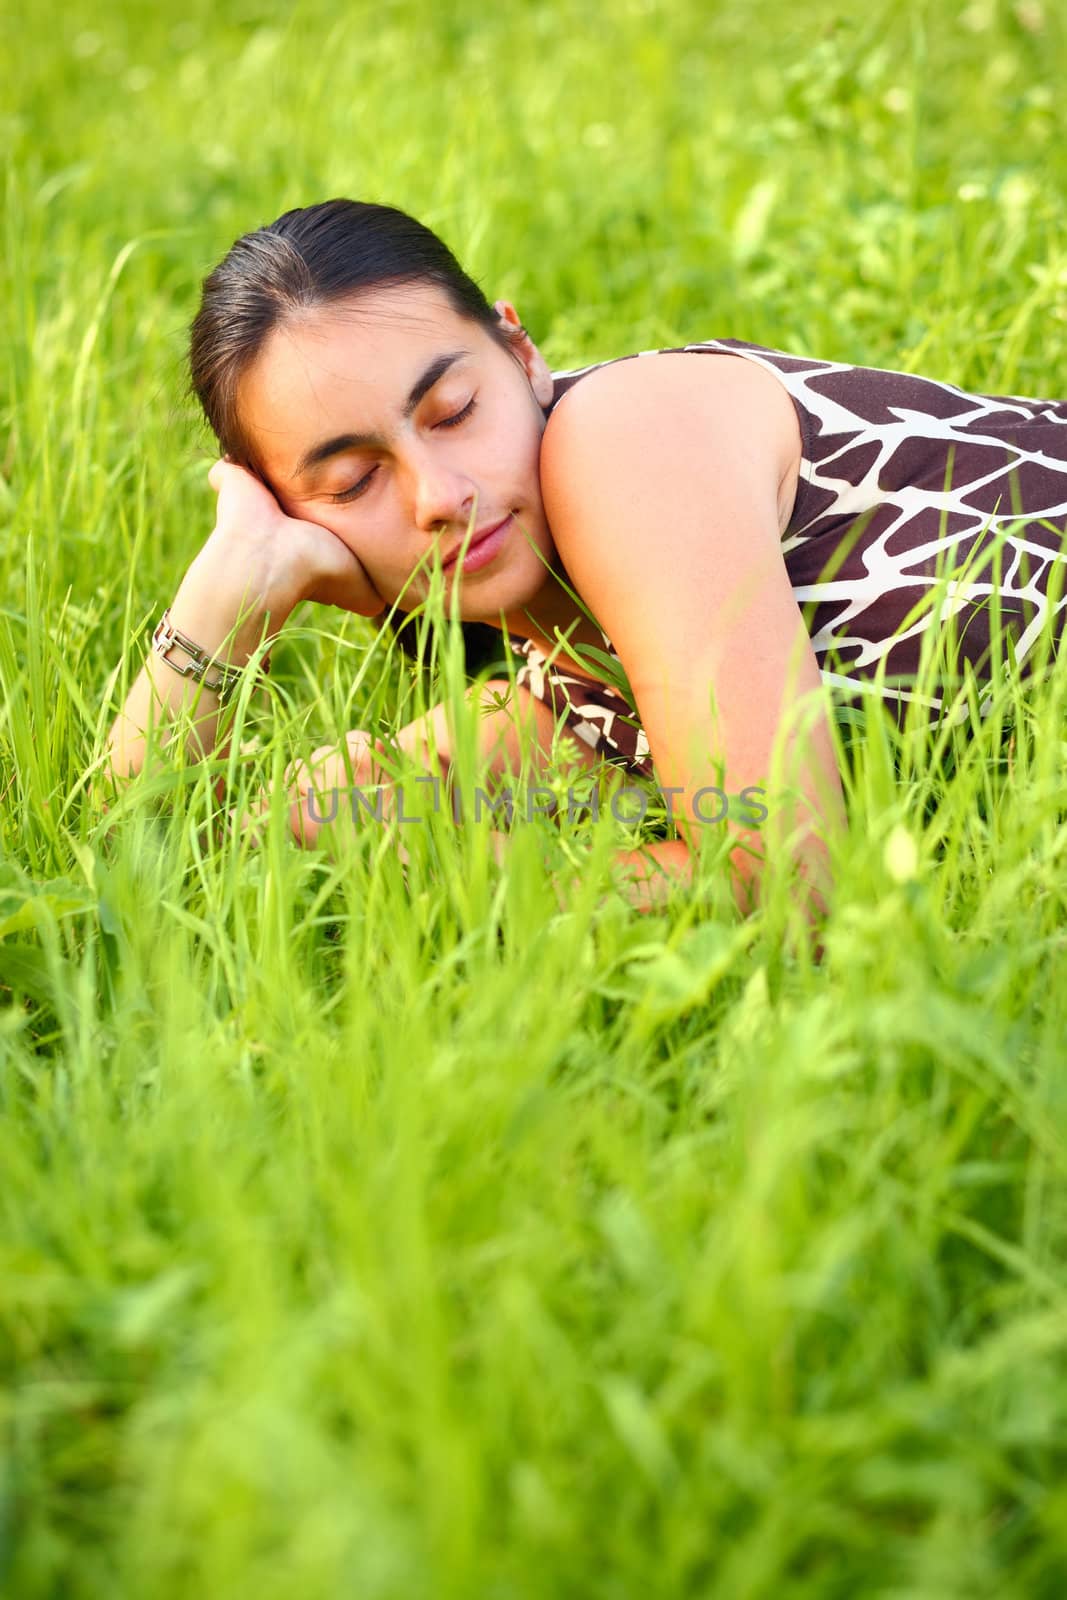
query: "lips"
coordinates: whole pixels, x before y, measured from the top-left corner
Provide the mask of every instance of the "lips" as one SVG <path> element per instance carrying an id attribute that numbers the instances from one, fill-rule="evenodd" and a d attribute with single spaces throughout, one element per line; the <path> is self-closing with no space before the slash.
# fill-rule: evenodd
<path id="1" fill-rule="evenodd" d="M 482 543 L 493 534 L 503 527 L 510 517 L 510 513 L 497 523 L 475 532 L 472 536 L 467 549 L 468 556 Z M 443 564 L 444 570 L 449 570 L 455 563 L 463 546 L 462 540 L 455 547 Z"/>

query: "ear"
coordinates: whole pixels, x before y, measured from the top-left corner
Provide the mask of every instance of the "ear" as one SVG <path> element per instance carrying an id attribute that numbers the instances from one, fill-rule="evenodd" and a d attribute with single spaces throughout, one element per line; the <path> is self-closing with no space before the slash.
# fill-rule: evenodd
<path id="1" fill-rule="evenodd" d="M 515 357 L 523 367 L 535 396 L 542 408 L 550 404 L 555 390 L 551 372 L 533 341 L 523 327 L 515 308 L 510 302 L 499 300 L 494 303 L 494 309 L 509 334 L 509 341 Z"/>

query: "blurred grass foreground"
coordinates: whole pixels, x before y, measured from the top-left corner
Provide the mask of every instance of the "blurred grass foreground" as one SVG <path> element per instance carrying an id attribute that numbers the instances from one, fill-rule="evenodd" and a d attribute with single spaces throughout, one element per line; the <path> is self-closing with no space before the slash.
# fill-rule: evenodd
<path id="1" fill-rule="evenodd" d="M 712 336 L 922 373 L 985 392 L 1062 397 L 1067 389 L 1067 59 L 1062 14 L 1049 0 L 786 5 L 783 0 L 334 4 L 41 2 L 1 17 L 4 175 L 0 438 L 0 1593 L 37 1600 L 577 1596 L 1059 1597 L 1067 1585 L 1067 938 L 1063 672 L 965 739 L 896 743 L 874 714 L 852 737 L 846 779 L 851 820 L 822 966 L 787 957 L 776 903 L 745 924 L 716 887 L 642 918 L 612 892 L 607 861 L 633 830 L 523 827 L 500 867 L 475 828 L 428 831 L 403 875 L 386 831 L 366 829 L 340 859 L 296 848 L 278 811 L 260 848 L 206 833 L 210 774 L 177 770 L 127 800 L 109 831 L 87 796 L 88 777 L 155 621 L 211 527 L 210 446 L 183 393 L 182 347 L 201 278 L 235 236 L 293 206 L 341 193 L 401 205 L 438 229 L 491 294 L 510 298 L 555 368 Z M 413 674 L 360 617 L 306 606 L 277 649 L 270 693 L 249 704 L 229 775 L 236 792 L 352 728 L 410 716 Z M 545 849 L 583 885 L 563 911 L 542 864 Z M 440 683 L 456 692 L 455 652 L 444 648 Z"/>

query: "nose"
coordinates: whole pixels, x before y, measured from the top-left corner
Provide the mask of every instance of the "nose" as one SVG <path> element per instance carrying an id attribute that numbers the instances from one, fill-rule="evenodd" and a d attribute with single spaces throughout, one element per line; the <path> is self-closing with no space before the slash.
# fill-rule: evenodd
<path id="1" fill-rule="evenodd" d="M 465 530 L 477 500 L 477 488 L 469 476 L 446 463 L 427 448 L 413 463 L 413 510 L 416 526 L 423 531 L 434 533 L 452 528 L 456 533 Z"/>

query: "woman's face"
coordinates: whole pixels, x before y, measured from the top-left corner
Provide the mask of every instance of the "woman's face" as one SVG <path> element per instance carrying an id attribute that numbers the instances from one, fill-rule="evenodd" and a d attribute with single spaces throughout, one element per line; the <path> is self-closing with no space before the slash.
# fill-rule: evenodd
<path id="1" fill-rule="evenodd" d="M 460 580 L 460 615 L 468 621 L 521 610 L 546 582 L 554 552 L 541 501 L 538 458 L 553 386 L 549 370 L 532 342 L 524 336 L 509 354 L 483 327 L 457 315 L 436 285 L 414 284 L 371 291 L 294 318 L 274 330 L 239 387 L 238 406 L 241 423 L 269 485 L 287 515 L 319 524 L 339 537 L 358 559 L 383 602 L 408 611 L 427 596 L 432 567 L 450 559 L 470 532 L 470 543 L 510 517 L 496 553 L 476 570 L 461 570 L 458 559 L 443 568 L 446 599 Z M 513 306 L 496 302 L 502 321 L 519 326 Z"/>

